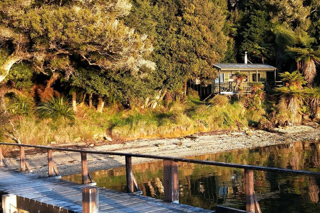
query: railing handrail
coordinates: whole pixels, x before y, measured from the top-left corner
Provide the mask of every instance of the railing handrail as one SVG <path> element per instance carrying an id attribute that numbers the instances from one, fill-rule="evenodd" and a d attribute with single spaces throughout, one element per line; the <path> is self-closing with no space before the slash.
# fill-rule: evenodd
<path id="1" fill-rule="evenodd" d="M 272 172 L 285 173 L 297 174 L 313 176 L 320 176 L 320 172 L 316 172 L 300 170 L 286 169 L 274 167 L 270 167 L 250 165 L 231 163 L 222 162 L 214 161 L 208 161 L 191 159 L 174 157 L 165 156 L 149 155 L 145 154 L 127 153 L 120 152 L 104 151 L 96 151 L 84 149 L 74 149 L 55 147 L 35 145 L 24 144 L 8 143 L 0 142 L 0 145 L 16 146 L 23 147 L 28 147 L 60 151 L 74 152 L 92 154 L 112 155 L 133 157 L 146 158 L 164 160 L 168 160 L 178 162 L 183 162 L 199 164 L 205 165 L 209 165 L 223 167 L 228 167 L 241 169 L 252 170 Z"/>

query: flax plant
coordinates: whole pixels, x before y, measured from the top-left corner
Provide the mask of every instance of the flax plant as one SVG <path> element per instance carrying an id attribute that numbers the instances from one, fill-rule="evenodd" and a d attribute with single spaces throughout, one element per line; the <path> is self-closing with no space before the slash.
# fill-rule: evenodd
<path id="1" fill-rule="evenodd" d="M 62 117 L 73 121 L 75 119 L 73 110 L 72 109 L 69 103 L 62 97 L 57 97 L 59 98 L 53 98 L 43 103 L 39 106 L 36 109 L 40 117 L 45 118 L 51 118 L 55 120 Z"/>

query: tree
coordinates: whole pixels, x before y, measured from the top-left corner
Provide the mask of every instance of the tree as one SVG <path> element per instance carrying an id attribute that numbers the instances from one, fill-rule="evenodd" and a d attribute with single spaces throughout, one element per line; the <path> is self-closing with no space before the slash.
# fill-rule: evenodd
<path id="1" fill-rule="evenodd" d="M 292 71 L 292 70 L 296 70 L 298 68 L 296 66 L 292 67 L 292 58 L 289 57 L 285 52 L 286 48 L 289 46 L 293 46 L 296 42 L 296 38 L 295 33 L 293 30 L 289 29 L 284 26 L 280 25 L 276 25 L 273 29 L 275 36 L 276 56 L 277 54 L 276 62 L 276 66 L 278 71 L 280 72 L 284 69 Z"/>
<path id="2" fill-rule="evenodd" d="M 224 54 L 227 49 L 227 42 L 228 38 L 224 35 L 223 30 L 225 19 L 224 10 L 227 6 L 225 1 L 209 0 L 202 1 L 198 0 L 180 0 L 176 1 L 166 0 L 157 1 L 153 0 L 134 0 L 132 13 L 125 19 L 128 26 L 137 26 L 137 30 L 141 33 L 145 33 L 149 32 L 153 39 L 154 49 L 152 56 L 152 60 L 156 62 L 159 75 L 162 85 L 157 90 L 180 91 L 187 81 L 189 79 L 199 78 L 204 81 L 215 76 L 215 71 L 212 67 L 213 63 L 219 62 L 224 58 Z"/>
<path id="3" fill-rule="evenodd" d="M 302 101 L 305 95 L 305 92 L 303 88 L 303 85 L 307 83 L 304 79 L 302 75 L 297 71 L 290 73 L 289 72 L 281 73 L 280 76 L 282 80 L 286 83 L 286 86 L 278 88 L 274 90 L 279 93 L 280 97 L 280 101 L 279 106 L 281 112 L 279 113 L 284 113 L 288 114 L 289 118 L 290 118 L 292 123 L 297 119 L 297 116 L 300 111 Z"/>
<path id="4" fill-rule="evenodd" d="M 309 47 L 305 48 L 293 47 L 288 47 L 287 51 L 294 57 L 298 64 L 298 69 L 301 70 L 304 75 L 309 87 L 311 87 L 313 83 L 315 77 L 317 73 L 316 66 L 320 61 L 320 49 L 318 49 L 314 50 L 313 48 Z"/>
<path id="5" fill-rule="evenodd" d="M 292 71 L 299 69 L 299 67 L 292 66 L 292 58 L 288 61 L 285 55 L 284 57 L 287 46 L 292 46 L 292 40 L 295 46 L 299 36 L 305 37 L 310 26 L 310 12 L 311 8 L 305 0 L 268 0 L 271 7 L 271 20 L 275 26 L 275 32 L 277 38 L 279 33 L 286 33 L 286 37 L 279 42 L 278 38 L 276 39 L 277 47 L 277 67 L 281 72 L 283 68 L 283 64 L 286 64 L 284 69 Z M 288 37 L 291 33 L 294 37 L 293 38 Z"/>
<path id="6" fill-rule="evenodd" d="M 63 72 L 67 77 L 74 72 L 77 63 L 79 59 L 84 61 L 90 66 L 98 67 L 97 71 L 106 70 L 114 70 L 122 68 L 137 70 L 144 65 L 154 68 L 154 64 L 150 63 L 144 59 L 144 56 L 152 51 L 152 46 L 146 35 L 139 35 L 132 29 L 125 26 L 118 18 L 128 15 L 131 5 L 125 0 L 100 1 L 62 0 L 41 1 L 9 0 L 0 1 L 0 42 L 2 46 L 8 49 L 9 56 L 6 60 L 0 67 L 0 82 L 3 82 L 8 75 L 12 66 L 19 61 L 26 60 L 32 62 L 33 68 L 43 72 Z"/>
<path id="7" fill-rule="evenodd" d="M 311 116 L 310 114 L 311 119 L 317 118 L 317 119 L 319 118 L 318 114 L 319 114 L 318 112 L 320 100 L 320 87 L 315 87 L 317 88 L 306 88 L 306 93 L 308 100 L 309 107 L 311 112 Z"/>
<path id="8" fill-rule="evenodd" d="M 108 103 L 112 103 L 113 101 L 117 101 L 123 104 L 127 107 L 136 106 L 141 107 L 145 107 L 149 99 L 154 96 L 154 88 L 159 87 L 160 82 L 155 82 L 154 77 L 156 76 L 156 72 L 146 67 L 141 67 L 138 73 L 136 73 L 125 69 L 114 71 L 97 72 L 95 69 L 89 67 L 78 69 L 76 73 L 71 77 L 71 86 L 74 87 L 74 91 L 81 91 L 85 93 L 85 94 L 89 94 L 89 98 L 92 98 L 93 95 L 98 97 L 98 105 L 97 110 L 101 112 L 105 101 Z"/>
<path id="9" fill-rule="evenodd" d="M 280 76 L 282 80 L 283 81 L 285 82 L 285 86 L 288 87 L 296 87 L 298 89 L 302 89 L 304 84 L 306 84 L 307 83 L 303 77 L 299 72 L 295 71 L 291 73 L 287 72 L 281 73 Z"/>
<path id="10" fill-rule="evenodd" d="M 237 28 L 237 32 L 235 38 L 238 51 L 238 60 L 243 57 L 244 51 L 248 51 L 251 61 L 262 63 L 266 60 L 271 64 L 276 63 L 276 67 L 280 73 L 283 70 L 288 70 L 292 71 L 298 69 L 294 66 L 292 66 L 292 58 L 289 58 L 285 51 L 287 47 L 292 45 L 290 39 L 289 41 L 288 33 L 298 34 L 300 35 L 309 30 L 311 22 L 310 17 L 311 8 L 316 8 L 313 2 L 311 5 L 310 1 L 315 2 L 314 0 L 268 0 L 264 1 L 248 0 L 237 1 L 235 8 L 235 10 L 231 12 L 234 14 L 239 13 L 239 24 Z"/>
<path id="11" fill-rule="evenodd" d="M 311 23 L 309 28 L 308 30 L 308 34 L 309 32 L 310 36 L 316 38 L 318 45 L 320 42 L 320 2 L 317 0 L 309 0 L 310 3 L 309 4 L 311 8 L 310 15 L 309 15 Z"/>
<path id="12" fill-rule="evenodd" d="M 274 35 L 272 32 L 272 25 L 270 13 L 267 11 L 270 11 L 270 6 L 267 1 L 244 0 L 240 2 L 238 9 L 233 12 L 233 14 L 240 13 L 240 17 L 237 32 L 235 39 L 238 44 L 237 53 L 239 61 L 243 61 L 243 55 L 247 50 L 250 61 L 254 63 L 271 63 L 275 60 L 274 39 Z"/>
<path id="13" fill-rule="evenodd" d="M 305 4 L 306 0 L 270 0 L 266 1 L 270 4 L 271 18 L 272 22 L 276 24 L 283 25 L 287 28 L 293 30 L 300 29 L 304 31 L 307 31 L 310 25 L 310 17 L 309 19 L 310 11 L 310 7 Z"/>
<path id="14" fill-rule="evenodd" d="M 303 73 L 308 83 L 309 88 L 311 86 L 317 73 L 316 66 L 320 61 L 320 50 L 316 43 L 316 39 L 309 36 L 307 32 L 298 30 L 294 31 L 288 29 L 281 32 L 277 33 L 284 38 L 283 41 L 280 40 L 283 44 L 287 44 L 285 50 L 286 54 L 290 57 L 296 61 L 296 68 Z"/>

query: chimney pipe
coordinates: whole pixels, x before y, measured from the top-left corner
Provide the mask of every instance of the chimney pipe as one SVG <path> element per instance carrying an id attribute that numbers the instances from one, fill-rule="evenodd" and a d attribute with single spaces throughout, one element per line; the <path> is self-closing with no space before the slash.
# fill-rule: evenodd
<path id="1" fill-rule="evenodd" d="M 245 51 L 244 62 L 246 65 L 248 61 L 247 55 L 247 51 Z"/>

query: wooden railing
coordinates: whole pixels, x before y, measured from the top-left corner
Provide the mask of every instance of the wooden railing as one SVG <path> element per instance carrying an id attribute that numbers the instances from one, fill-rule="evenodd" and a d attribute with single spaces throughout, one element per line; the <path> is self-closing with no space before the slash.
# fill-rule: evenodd
<path id="1" fill-rule="evenodd" d="M 23 171 L 30 170 L 29 164 L 25 161 L 25 151 L 24 147 L 29 147 L 43 149 L 47 150 L 48 162 L 48 176 L 60 175 L 59 174 L 58 170 L 54 163 L 52 156 L 53 151 L 73 152 L 80 153 L 81 157 L 82 179 L 82 184 L 87 184 L 93 181 L 90 175 L 87 163 L 87 154 L 95 154 L 108 155 L 125 156 L 127 187 L 129 193 L 134 192 L 135 180 L 132 171 L 132 157 L 163 160 L 164 170 L 164 200 L 170 202 L 179 202 L 178 166 L 178 162 L 183 162 L 206 165 L 244 169 L 246 187 L 245 185 L 246 203 L 246 211 L 255 213 L 257 212 L 261 212 L 259 205 L 255 198 L 254 189 L 254 170 L 261 171 L 281 173 L 288 173 L 293 175 L 297 175 L 320 176 L 320 173 L 308 171 L 297 170 L 268 167 L 238 164 L 221 162 L 211 161 L 207 161 L 191 159 L 162 156 L 116 152 L 100 151 L 87 150 L 71 149 L 55 147 L 41 146 L 23 144 L 7 143 L 0 142 L 0 166 L 5 166 L 4 157 L 2 153 L 2 145 L 11 146 L 16 146 L 20 147 L 20 170 Z"/>

